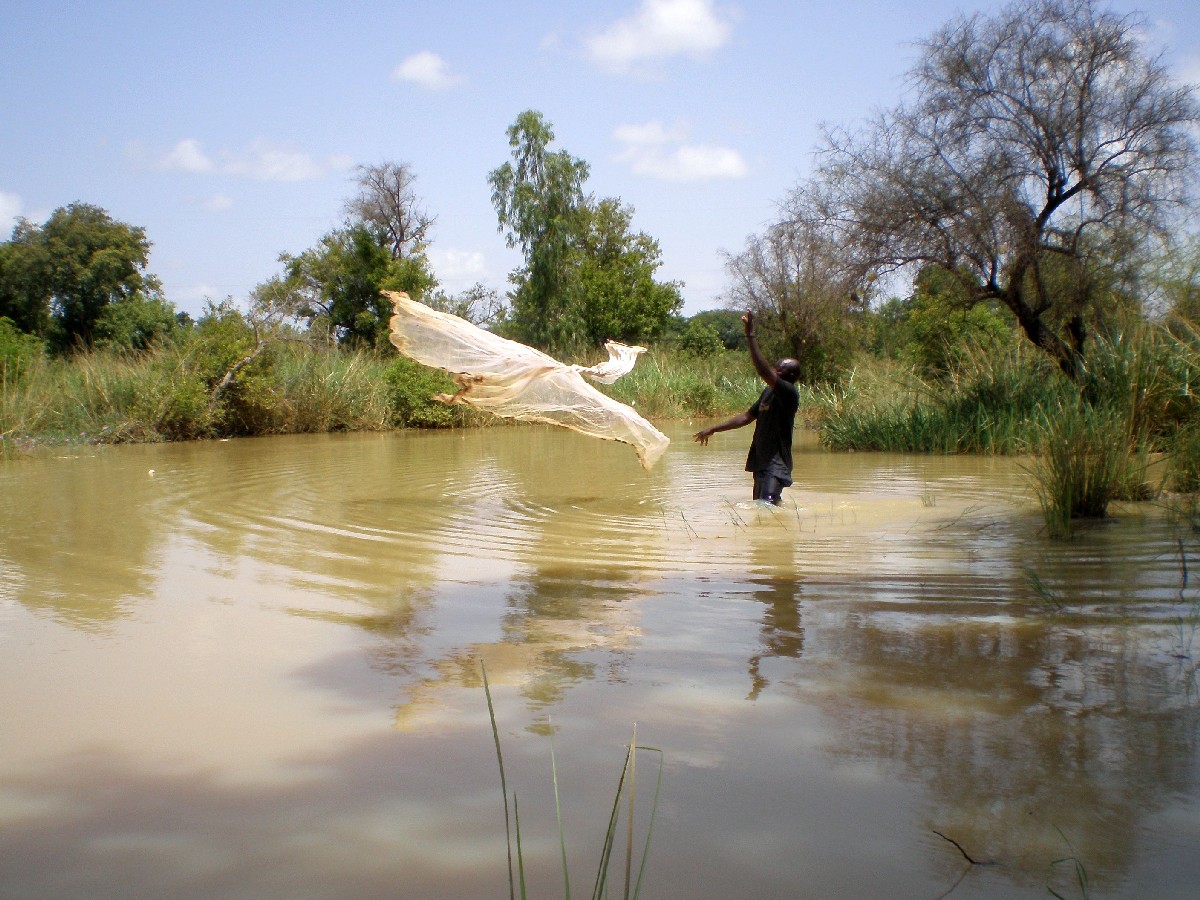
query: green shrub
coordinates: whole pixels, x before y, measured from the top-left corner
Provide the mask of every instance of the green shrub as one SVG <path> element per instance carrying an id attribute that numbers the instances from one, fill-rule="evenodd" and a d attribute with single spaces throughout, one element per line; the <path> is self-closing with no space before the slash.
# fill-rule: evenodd
<path id="1" fill-rule="evenodd" d="M 721 353 L 725 348 L 722 338 L 715 327 L 701 320 L 692 320 L 686 328 L 679 342 L 680 351 L 688 356 L 699 357 L 710 357 Z"/>
<path id="2" fill-rule="evenodd" d="M 44 344 L 38 337 L 19 331 L 13 321 L 6 317 L 0 317 L 0 388 L 16 383 L 26 375 L 44 356 Z"/>
<path id="3" fill-rule="evenodd" d="M 96 347 L 120 350 L 144 351 L 156 343 L 172 337 L 178 332 L 179 327 L 174 306 L 163 299 L 147 299 L 138 297 L 107 304 L 95 323 L 94 343 Z"/>
<path id="4" fill-rule="evenodd" d="M 463 414 L 460 409 L 442 403 L 433 399 L 436 394 L 455 394 L 456 387 L 449 376 L 439 370 L 428 368 L 404 357 L 398 357 L 386 368 L 385 377 L 389 392 L 389 404 L 395 424 L 415 427 L 438 428 L 461 424 Z"/>

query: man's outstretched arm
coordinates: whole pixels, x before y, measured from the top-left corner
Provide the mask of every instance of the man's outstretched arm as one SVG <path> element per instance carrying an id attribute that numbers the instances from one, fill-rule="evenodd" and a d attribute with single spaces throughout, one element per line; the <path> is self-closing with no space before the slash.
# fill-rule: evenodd
<path id="1" fill-rule="evenodd" d="M 698 432 L 694 436 L 694 440 L 705 446 L 712 434 L 735 429 L 743 427 L 753 421 L 755 417 L 748 410 L 724 422 Z"/>

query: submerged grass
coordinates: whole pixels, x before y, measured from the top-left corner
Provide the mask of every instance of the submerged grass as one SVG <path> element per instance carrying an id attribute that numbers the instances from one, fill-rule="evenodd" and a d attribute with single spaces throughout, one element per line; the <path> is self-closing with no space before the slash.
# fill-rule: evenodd
<path id="1" fill-rule="evenodd" d="M 623 890 L 622 896 L 627 899 L 639 897 L 646 868 L 660 794 L 663 765 L 662 750 L 653 747 L 638 745 L 635 725 L 618 781 L 591 896 L 595 900 L 607 896 L 608 874 L 614 850 L 623 797 L 628 809 Z M 525 900 L 527 893 L 517 795 L 512 792 L 512 812 L 510 817 L 509 794 L 494 706 L 485 667 L 481 661 L 480 668 L 500 774 L 505 820 L 510 898 L 520 897 Z M 636 756 L 638 749 L 659 754 L 659 767 L 636 882 L 633 881 L 633 859 L 636 786 Z M 562 820 L 556 760 L 551 736 L 551 768 L 563 880 L 564 899 L 570 900 L 571 894 L 565 835 Z M 514 876 L 514 840 L 516 847 L 516 872 Z"/>

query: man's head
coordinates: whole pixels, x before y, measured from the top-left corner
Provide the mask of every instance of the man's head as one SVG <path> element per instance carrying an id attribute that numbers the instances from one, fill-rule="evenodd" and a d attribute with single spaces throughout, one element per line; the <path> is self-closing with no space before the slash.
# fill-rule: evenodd
<path id="1" fill-rule="evenodd" d="M 777 377 L 794 384 L 797 380 L 800 374 L 800 364 L 795 358 L 785 358 L 778 361 L 774 367 L 774 371 Z"/>

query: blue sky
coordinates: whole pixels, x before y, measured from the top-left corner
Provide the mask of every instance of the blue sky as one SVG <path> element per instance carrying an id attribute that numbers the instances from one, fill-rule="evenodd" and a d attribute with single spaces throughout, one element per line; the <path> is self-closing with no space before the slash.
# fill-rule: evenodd
<path id="1" fill-rule="evenodd" d="M 850 124 L 898 100 L 918 41 L 959 12 L 995 11 L 997 2 L 881 2 L 666 0 L 455 2 L 72 2 L 16 0 L 6 4 L 0 38 L 0 227 L 6 238 L 16 215 L 43 223 L 53 209 L 77 201 L 102 206 L 117 220 L 144 227 L 153 245 L 150 266 L 178 308 L 197 314 L 206 298 L 244 300 L 255 285 L 280 272 L 279 253 L 300 253 L 342 222 L 344 202 L 354 193 L 354 166 L 392 161 L 409 163 L 428 212 L 437 217 L 429 253 L 444 288 L 454 292 L 479 281 L 503 292 L 508 271 L 520 262 L 497 230 L 486 175 L 510 158 L 505 130 L 524 109 L 538 109 L 554 125 L 556 144 L 592 166 L 588 189 L 598 196 L 616 196 L 635 208 L 634 226 L 659 240 L 664 258 L 659 277 L 683 281 L 686 314 L 720 305 L 725 279 L 722 251 L 736 251 L 776 215 L 776 205 L 807 170 L 823 123 Z M 1109 8 L 1145 14 L 1144 41 L 1183 81 L 1200 82 L 1200 15 L 1193 0 L 1142 0 Z"/>

